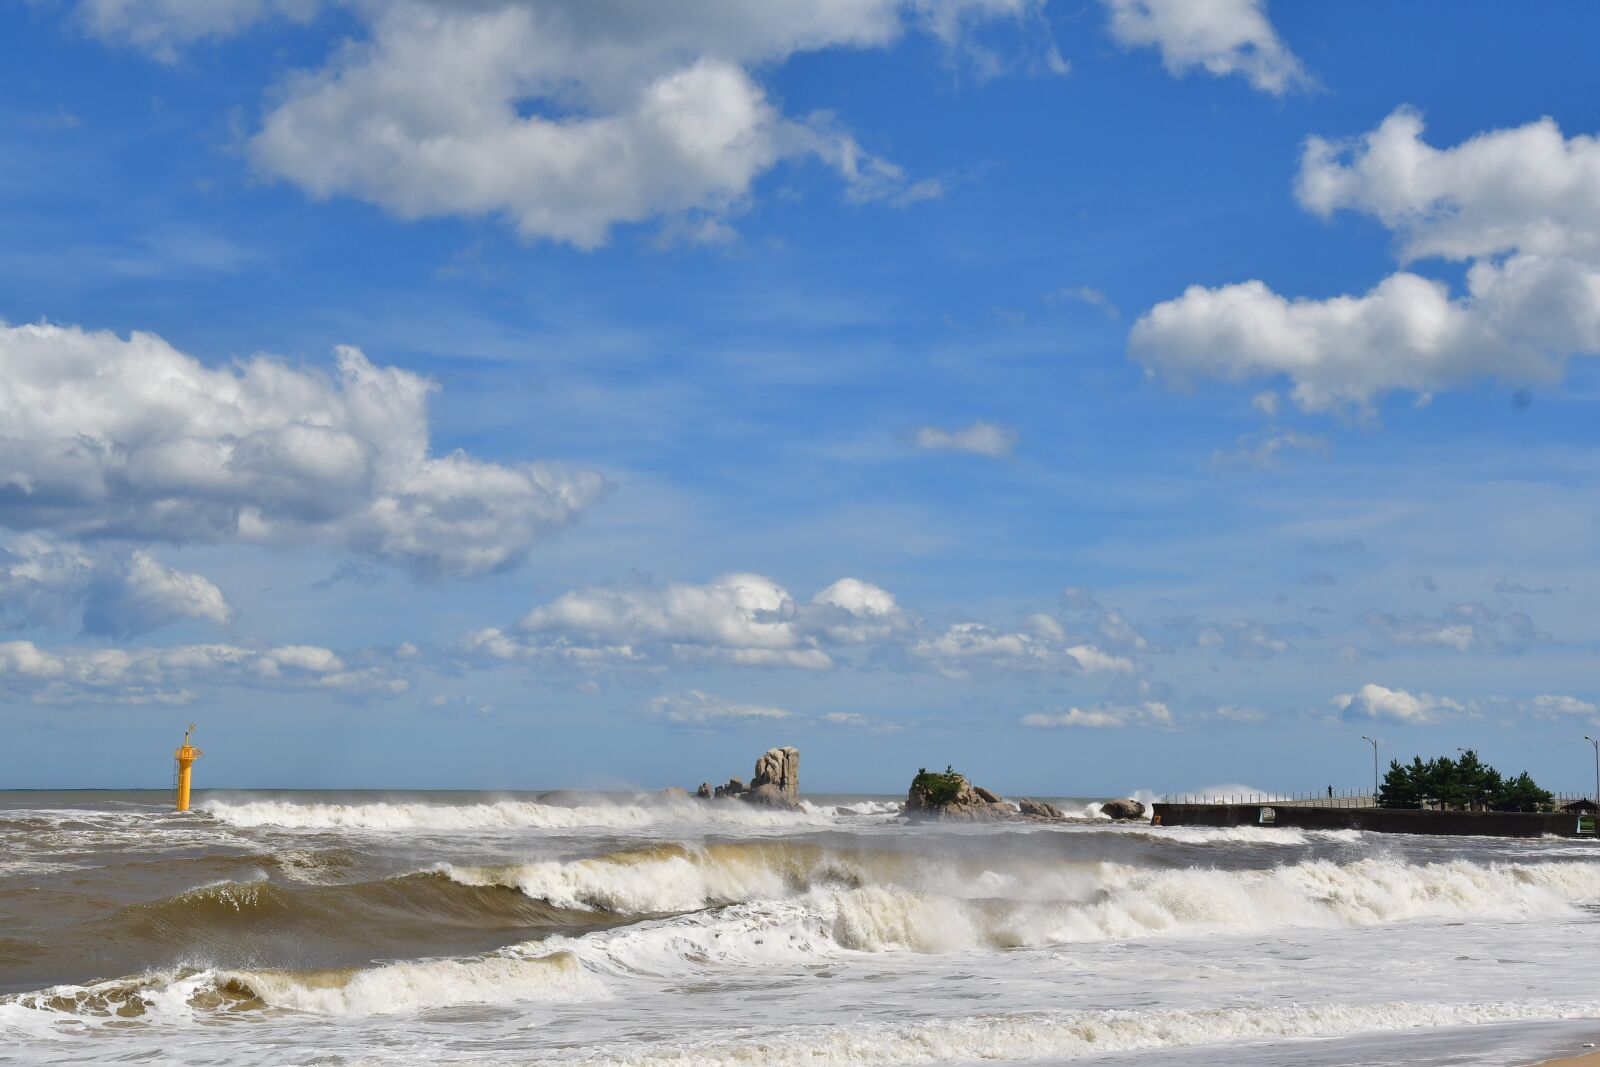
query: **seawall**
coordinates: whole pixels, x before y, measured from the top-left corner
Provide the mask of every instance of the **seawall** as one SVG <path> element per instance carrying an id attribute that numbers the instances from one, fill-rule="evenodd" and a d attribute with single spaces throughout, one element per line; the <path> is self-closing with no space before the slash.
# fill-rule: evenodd
<path id="1" fill-rule="evenodd" d="M 1561 836 L 1594 838 L 1594 834 L 1578 834 L 1579 816 L 1568 813 L 1487 812 L 1430 811 L 1405 809 L 1312 807 L 1299 805 L 1243 804 L 1153 804 L 1152 825 L 1205 827 L 1274 826 L 1308 829 L 1351 829 L 1390 833 L 1515 837 Z M 1271 822 L 1263 821 L 1262 812 L 1270 812 Z"/>

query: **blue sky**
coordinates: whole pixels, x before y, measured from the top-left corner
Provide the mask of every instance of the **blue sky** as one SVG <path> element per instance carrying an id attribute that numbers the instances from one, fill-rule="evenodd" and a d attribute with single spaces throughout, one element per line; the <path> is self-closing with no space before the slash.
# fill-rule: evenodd
<path id="1" fill-rule="evenodd" d="M 648 4 L 554 0 L 32 0 L 0 12 L 0 664 L 0 780 L 16 786 L 165 784 L 167 749 L 198 720 L 206 783 L 239 786 L 535 787 L 690 784 L 740 771 L 771 743 L 801 746 L 808 789 L 898 790 L 917 766 L 954 763 L 998 789 L 1054 794 L 1193 789 L 1226 781 L 1293 790 L 1363 784 L 1368 733 L 1402 756 L 1476 745 L 1490 761 L 1566 789 L 1588 788 L 1600 699 L 1594 680 L 1600 331 L 1600 79 L 1587 55 L 1600 19 L 1588 6 L 1437 3 L 1270 4 L 1238 0 L 949 0 Z"/>

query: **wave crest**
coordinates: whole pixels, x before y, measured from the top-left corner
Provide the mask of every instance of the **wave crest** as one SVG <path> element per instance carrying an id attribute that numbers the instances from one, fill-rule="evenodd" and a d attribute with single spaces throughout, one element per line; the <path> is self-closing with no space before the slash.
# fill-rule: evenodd
<path id="1" fill-rule="evenodd" d="M 0 1020 L 15 1024 L 30 1016 L 69 1016 L 86 1023 L 133 1019 L 172 1021 L 202 1014 L 278 1009 L 328 1016 L 369 1016 L 472 1004 L 603 999 L 607 994 L 602 984 L 568 950 L 533 954 L 525 948 L 514 948 L 478 957 L 401 961 L 362 968 L 311 970 L 267 970 L 183 969 L 153 972 L 85 985 L 62 985 L 31 993 L 0 997 Z"/>
<path id="2" fill-rule="evenodd" d="M 377 801 L 356 804 L 210 800 L 203 809 L 222 823 L 236 827 L 326 830 L 430 831 L 479 830 L 614 830 L 672 828 L 792 830 L 809 826 L 826 827 L 867 817 L 897 815 L 898 805 L 868 802 L 851 806 L 851 817 L 839 816 L 834 809 L 803 803 L 800 811 L 766 809 L 735 801 L 657 800 L 646 803 L 624 801 L 591 803 L 572 806 L 511 799 L 469 804 L 447 804 Z"/>

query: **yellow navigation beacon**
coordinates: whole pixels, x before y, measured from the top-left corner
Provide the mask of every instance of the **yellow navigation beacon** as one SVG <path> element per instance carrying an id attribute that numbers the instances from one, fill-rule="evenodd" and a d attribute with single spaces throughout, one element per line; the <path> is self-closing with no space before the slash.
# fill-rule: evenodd
<path id="1" fill-rule="evenodd" d="M 195 760 L 203 754 L 201 750 L 193 746 L 189 740 L 196 726 L 192 722 L 186 731 L 183 744 L 175 750 L 176 774 L 175 810 L 179 812 L 189 811 L 190 803 L 192 766 Z"/>

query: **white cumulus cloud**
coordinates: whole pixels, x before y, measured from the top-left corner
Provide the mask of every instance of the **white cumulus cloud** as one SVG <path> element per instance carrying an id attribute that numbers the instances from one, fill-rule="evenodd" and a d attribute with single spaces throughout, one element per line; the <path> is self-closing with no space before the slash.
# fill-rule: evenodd
<path id="1" fill-rule="evenodd" d="M 357 348 L 339 348 L 332 377 L 260 355 L 228 367 L 210 368 L 149 333 L 126 337 L 55 325 L 0 326 L 0 525 L 65 535 L 149 541 L 293 544 L 311 540 L 401 563 L 417 573 L 480 574 L 519 563 L 539 536 L 571 522 L 605 492 L 599 473 L 535 463 L 498 465 L 458 452 L 430 455 L 427 398 L 434 386 L 428 379 L 398 368 L 374 366 Z"/>
<path id="2" fill-rule="evenodd" d="M 1424 693 L 1414 694 L 1401 689 L 1392 689 L 1369 682 L 1352 694 L 1343 694 L 1334 698 L 1332 702 L 1345 719 L 1381 721 L 1405 724 L 1423 724 L 1437 721 L 1441 714 L 1463 710 L 1463 705 L 1453 700 Z"/>
<path id="3" fill-rule="evenodd" d="M 1481 134 L 1454 147 L 1438 149 L 1423 141 L 1419 114 L 1402 107 L 1366 136 L 1346 143 L 1311 138 L 1303 157 L 1296 190 L 1303 206 L 1326 217 L 1343 208 L 1370 214 L 1394 232 L 1405 261 L 1428 257 L 1468 262 L 1463 293 L 1454 294 L 1445 283 L 1405 269 L 1387 276 L 1363 294 L 1317 299 L 1284 297 L 1258 279 L 1212 288 L 1197 285 L 1141 316 L 1130 336 L 1129 353 L 1150 370 L 1180 382 L 1202 377 L 1231 381 L 1284 377 L 1293 384 L 1289 395 L 1304 411 L 1367 407 L 1377 395 L 1408 390 L 1425 400 L 1436 390 L 1486 378 L 1517 384 L 1557 382 L 1570 356 L 1600 354 L 1600 142 L 1587 135 L 1565 138 L 1551 119 Z"/>
<path id="4" fill-rule="evenodd" d="M 806 624 L 829 642 L 842 645 L 859 645 L 885 641 L 912 626 L 912 620 L 898 605 L 893 594 L 879 586 L 856 578 L 843 578 L 827 587 L 813 597 Z"/>
<path id="5" fill-rule="evenodd" d="M 735 572 L 702 584 L 693 583 L 573 590 L 529 612 L 510 632 L 490 628 L 469 636 L 467 650 L 497 659 L 553 658 L 579 667 L 667 661 L 715 661 L 748 666 L 783 666 L 810 669 L 831 669 L 833 661 L 799 622 L 799 606 L 787 590 L 767 576 Z"/>
<path id="6" fill-rule="evenodd" d="M 1280 95 L 1293 88 L 1312 84 L 1301 64 L 1280 39 L 1267 17 L 1265 0 L 1104 0 L 1109 10 L 1111 36 L 1127 48 L 1148 47 L 1158 48 L 1167 71 L 1177 77 L 1199 68 L 1214 76 L 1242 75 L 1258 90 Z"/>
<path id="7" fill-rule="evenodd" d="M 783 159 L 815 158 L 839 171 L 851 199 L 906 203 L 941 193 L 936 181 L 913 182 L 899 167 L 864 150 L 830 115 L 787 117 L 756 80 L 752 69 L 823 48 L 883 48 L 915 26 L 956 47 L 978 23 L 1031 16 L 1040 0 L 854 0 L 850 2 L 685 0 L 670 4 L 640 4 L 626 0 L 397 0 L 352 3 L 366 34 L 335 52 L 323 68 L 288 79 L 249 147 L 258 166 L 319 196 L 354 195 L 408 218 L 451 214 L 503 216 L 525 237 L 550 239 L 588 248 L 603 244 L 616 225 L 658 218 L 699 220 L 683 231 L 726 236 L 725 219 L 747 201 L 756 179 Z"/>
<path id="8" fill-rule="evenodd" d="M 465 635 L 461 651 L 479 662 L 544 661 L 590 671 L 715 663 L 745 666 L 830 670 L 844 657 L 849 662 L 870 661 L 892 669 L 932 669 L 952 677 L 997 670 L 1131 673 L 1137 669 L 1132 660 L 1071 636 L 1051 615 L 1034 614 L 1020 631 L 1005 631 L 977 622 L 961 622 L 932 633 L 886 589 L 856 578 L 839 579 L 805 602 L 768 576 L 733 572 L 707 582 L 576 589 L 532 610 L 513 626 L 487 628 Z M 1137 648 L 1138 635 L 1116 633 L 1117 640 Z"/>
<path id="9" fill-rule="evenodd" d="M 125 637 L 140 634 L 183 619 L 201 619 L 223 626 L 231 621 L 233 613 L 220 589 L 205 577 L 168 568 L 143 550 L 120 556 L 41 536 L 28 534 L 0 549 L 0 622 L 15 627 L 79 626 L 84 633 Z"/>

